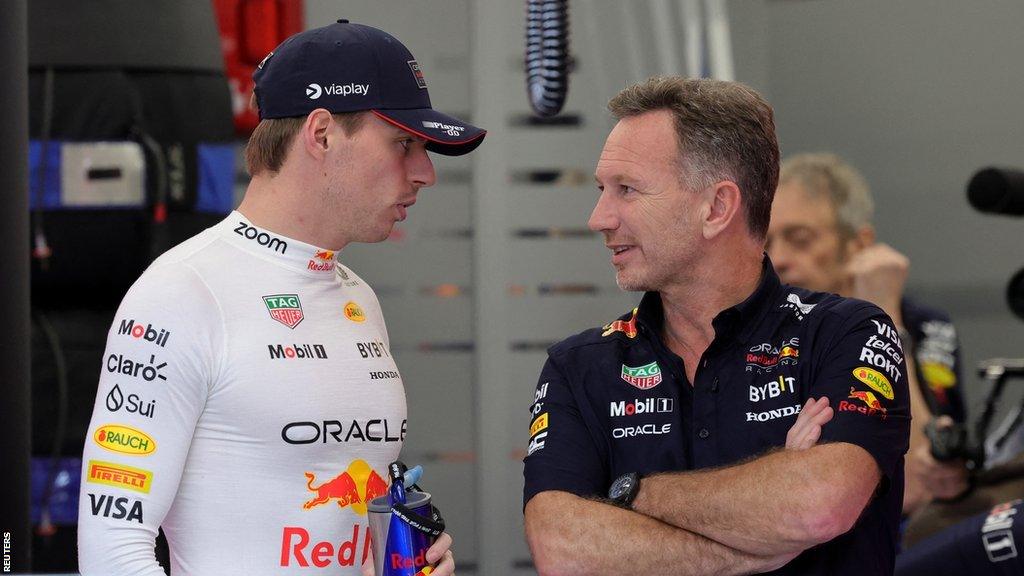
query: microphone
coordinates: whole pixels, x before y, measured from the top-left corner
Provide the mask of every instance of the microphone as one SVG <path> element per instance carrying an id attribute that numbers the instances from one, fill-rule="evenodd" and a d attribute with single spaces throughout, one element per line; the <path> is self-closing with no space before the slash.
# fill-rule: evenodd
<path id="1" fill-rule="evenodd" d="M 967 194 L 970 204 L 977 210 L 981 212 L 1017 216 L 1024 216 L 1024 172 L 1012 169 L 1005 169 L 991 167 L 980 170 L 973 175 L 967 186 Z"/>

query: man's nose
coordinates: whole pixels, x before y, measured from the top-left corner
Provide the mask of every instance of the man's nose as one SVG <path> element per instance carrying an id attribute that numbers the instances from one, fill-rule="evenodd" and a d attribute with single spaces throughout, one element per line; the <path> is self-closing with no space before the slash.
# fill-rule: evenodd
<path id="1" fill-rule="evenodd" d="M 431 159 L 425 149 L 421 149 L 413 156 L 409 170 L 409 178 L 411 182 L 417 189 L 431 186 L 435 184 L 436 180 L 436 173 Z"/>
<path id="2" fill-rule="evenodd" d="M 613 202 L 609 197 L 608 193 L 603 191 L 599 197 L 597 202 L 588 221 L 588 227 L 592 230 L 598 232 L 608 230 L 615 230 L 618 226 L 618 219 L 614 209 Z"/>

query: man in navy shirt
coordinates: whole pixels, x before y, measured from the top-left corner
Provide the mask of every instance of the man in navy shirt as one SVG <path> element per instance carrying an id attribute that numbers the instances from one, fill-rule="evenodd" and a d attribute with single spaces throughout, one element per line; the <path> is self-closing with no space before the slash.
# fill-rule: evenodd
<path id="1" fill-rule="evenodd" d="M 888 245 L 877 241 L 872 221 L 874 206 L 869 187 L 858 171 L 833 153 L 804 153 L 787 158 L 782 164 L 767 237 L 767 251 L 782 281 L 801 287 L 870 301 L 883 309 L 904 333 L 902 340 L 912 361 L 908 378 L 915 425 L 912 430 L 903 512 L 911 514 L 933 498 L 946 499 L 957 497 L 968 489 L 967 468 L 962 458 L 941 463 L 930 454 L 930 443 L 922 428 L 933 416 L 948 424 L 964 423 L 965 415 L 960 385 L 961 378 L 960 349 L 955 327 L 946 313 L 904 297 L 904 288 L 909 266 L 909 259 Z"/>
<path id="2" fill-rule="evenodd" d="M 771 108 L 750 88 L 731 82 L 661 77 L 625 89 L 608 104 L 618 122 L 607 139 L 595 172 L 600 195 L 589 225 L 605 236 L 620 289 L 646 292 L 637 308 L 601 328 L 585 331 L 551 347 L 536 390 L 525 469 L 525 530 L 540 574 L 735 574 L 774 571 L 778 574 L 892 574 L 903 487 L 903 458 L 907 448 L 910 416 L 905 362 L 898 333 L 890 318 L 874 304 L 782 285 L 763 249 L 778 172 L 778 151 Z"/>

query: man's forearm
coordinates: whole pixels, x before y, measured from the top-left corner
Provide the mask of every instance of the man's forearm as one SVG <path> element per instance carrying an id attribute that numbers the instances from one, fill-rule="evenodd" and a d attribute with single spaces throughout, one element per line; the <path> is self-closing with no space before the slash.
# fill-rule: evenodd
<path id="1" fill-rule="evenodd" d="M 739 551 L 707 538 L 667 524 L 641 514 L 596 501 L 584 499 L 569 493 L 552 491 L 540 493 L 532 498 L 526 508 L 526 531 L 537 570 L 541 576 L 649 574 L 700 575 L 711 574 L 726 575 L 751 574 L 774 570 L 791 560 L 796 554 L 761 556 Z"/>
<path id="2" fill-rule="evenodd" d="M 743 464 L 715 470 L 655 475 L 643 480 L 634 508 L 641 513 L 744 552 L 757 555 L 796 553 L 842 534 L 850 528 L 871 497 L 879 478 L 877 466 L 868 452 L 848 444 L 836 443 L 819 446 L 803 451 L 778 451 Z"/>

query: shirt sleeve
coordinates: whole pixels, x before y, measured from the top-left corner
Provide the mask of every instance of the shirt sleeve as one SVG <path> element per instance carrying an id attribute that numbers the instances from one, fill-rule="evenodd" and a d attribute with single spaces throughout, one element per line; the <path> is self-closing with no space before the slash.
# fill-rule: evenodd
<path id="1" fill-rule="evenodd" d="M 869 306 L 861 309 L 841 325 L 824 354 L 819 370 L 811 387 L 811 397 L 827 396 L 834 411 L 834 418 L 823 427 L 820 442 L 845 442 L 862 447 L 874 457 L 883 475 L 891 479 L 900 476 L 903 457 L 909 448 L 910 404 L 906 373 L 906 364 L 900 339 L 891 319 L 875 306 Z"/>
<path id="2" fill-rule="evenodd" d="M 600 495 L 607 485 L 607 467 L 598 447 L 589 432 L 576 398 L 565 375 L 550 355 L 542 370 L 530 410 L 531 414 L 527 455 L 524 460 L 524 507 L 534 495 L 544 491 L 554 490 L 565 491 L 581 496 Z"/>
<path id="3" fill-rule="evenodd" d="M 82 457 L 83 467 L 80 493 L 78 544 L 80 573 L 84 575 L 134 575 L 161 576 L 165 574 L 155 558 L 154 547 L 158 529 L 172 504 L 184 468 L 196 423 L 203 409 L 216 366 L 214 359 L 222 349 L 220 312 L 204 283 L 189 267 L 173 265 L 147 271 L 128 292 L 118 310 L 110 330 L 101 366 L 97 395 Z"/>

